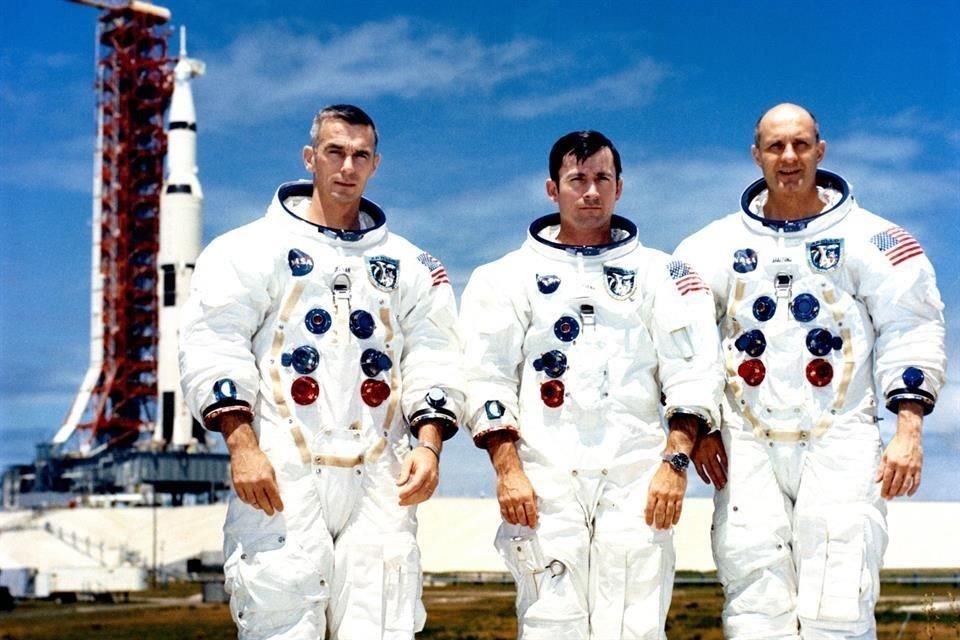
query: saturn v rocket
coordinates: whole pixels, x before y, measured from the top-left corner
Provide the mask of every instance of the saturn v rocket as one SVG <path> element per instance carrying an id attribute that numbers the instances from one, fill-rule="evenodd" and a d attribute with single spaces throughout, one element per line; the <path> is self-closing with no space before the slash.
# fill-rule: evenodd
<path id="1" fill-rule="evenodd" d="M 173 448 L 189 447 L 196 442 L 194 422 L 183 400 L 179 380 L 178 357 L 178 331 L 180 310 L 190 290 L 190 281 L 196 260 L 201 249 L 203 195 L 198 177 L 196 154 L 197 123 L 190 81 L 204 74 L 205 66 L 201 61 L 187 57 L 185 27 L 180 27 L 180 57 L 174 69 L 174 85 L 169 111 L 167 159 L 167 174 L 160 200 L 160 229 L 157 259 L 158 275 L 158 321 L 157 366 L 158 410 L 154 440 Z"/>

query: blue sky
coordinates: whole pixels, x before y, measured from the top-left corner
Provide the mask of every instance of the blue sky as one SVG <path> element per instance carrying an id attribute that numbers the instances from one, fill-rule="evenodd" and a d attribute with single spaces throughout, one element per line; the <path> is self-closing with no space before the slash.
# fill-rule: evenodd
<path id="1" fill-rule="evenodd" d="M 340 14 L 313 0 L 205 2 L 169 0 L 174 25 L 187 25 L 189 53 L 207 63 L 207 75 L 193 83 L 198 116 L 200 177 L 205 193 L 204 240 L 261 215 L 278 183 L 305 176 L 300 156 L 314 110 L 330 102 L 354 102 L 366 108 L 378 123 L 383 160 L 367 194 L 385 206 L 392 228 L 443 259 L 459 293 L 473 268 L 519 245 L 529 220 L 552 209 L 543 189 L 548 148 L 557 137 L 573 129 L 598 128 L 614 140 L 623 155 L 625 188 L 617 211 L 637 221 L 644 244 L 670 251 L 685 235 L 737 207 L 740 191 L 759 174 L 748 155 L 753 123 L 766 108 L 784 100 L 804 104 L 817 115 L 829 149 L 823 166 L 847 177 L 862 205 L 911 229 L 935 264 L 947 308 L 949 353 L 957 363 L 960 272 L 956 263 L 960 194 L 960 47 L 955 43 L 960 7 L 954 0 L 780 3 L 695 0 L 681 3 L 415 2 L 351 2 Z M 75 395 L 88 361 L 91 164 L 94 139 L 93 45 L 96 10 L 59 0 L 2 4 L 0 17 L 0 466 L 32 460 L 34 443 L 52 437 Z M 920 498 L 960 500 L 953 464 L 960 453 L 960 384 L 949 383 L 925 428 L 927 464 Z M 491 495 L 492 483 L 485 456 L 460 435 L 444 455 L 442 494 Z"/>

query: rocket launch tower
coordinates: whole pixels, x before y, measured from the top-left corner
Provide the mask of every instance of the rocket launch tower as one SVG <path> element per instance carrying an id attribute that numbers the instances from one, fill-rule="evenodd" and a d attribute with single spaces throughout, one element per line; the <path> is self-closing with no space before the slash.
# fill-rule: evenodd
<path id="1" fill-rule="evenodd" d="M 177 329 L 180 309 L 188 293 L 193 267 L 201 248 L 202 196 L 196 161 L 196 117 L 190 82 L 204 73 L 204 63 L 187 57 L 185 29 L 181 27 L 179 59 L 167 57 L 170 10 L 139 0 L 71 0 L 103 10 L 97 25 L 97 129 L 93 175 L 90 346 L 90 363 L 78 393 L 52 443 L 40 446 L 33 468 L 12 468 L 4 477 L 4 504 L 23 503 L 12 494 L 47 493 L 168 493 L 178 503 L 186 493 L 205 493 L 210 497 L 226 488 L 228 456 L 207 450 L 204 430 L 192 419 L 182 399 L 179 382 Z M 164 123 L 169 106 L 169 125 Z"/>

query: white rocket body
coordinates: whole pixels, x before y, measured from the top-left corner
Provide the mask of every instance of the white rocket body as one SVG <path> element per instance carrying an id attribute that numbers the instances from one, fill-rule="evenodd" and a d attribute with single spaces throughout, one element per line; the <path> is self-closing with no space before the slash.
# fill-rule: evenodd
<path id="1" fill-rule="evenodd" d="M 179 379 L 178 356 L 178 329 L 181 309 L 189 293 L 191 276 L 201 248 L 203 195 L 198 178 L 196 155 L 196 117 L 190 81 L 204 73 L 204 63 L 186 57 L 185 29 L 181 27 L 179 60 L 174 70 L 174 87 L 171 100 L 167 141 L 167 174 L 160 202 L 160 235 L 157 259 L 158 273 L 158 331 L 157 364 L 158 409 L 154 441 L 172 448 L 188 448 L 196 445 L 192 418 L 183 400 Z"/>

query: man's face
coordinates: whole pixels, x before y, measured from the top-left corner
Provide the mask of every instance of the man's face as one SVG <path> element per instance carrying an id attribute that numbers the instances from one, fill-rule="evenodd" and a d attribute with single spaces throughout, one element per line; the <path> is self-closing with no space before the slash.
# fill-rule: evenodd
<path id="1" fill-rule="evenodd" d="M 752 148 L 753 157 L 761 170 L 772 196 L 806 195 L 816 190 L 816 170 L 824 155 L 826 143 L 817 140 L 816 125 L 812 117 L 805 110 L 792 106 L 785 106 L 769 111 L 758 124 L 759 143 Z"/>
<path id="2" fill-rule="evenodd" d="M 374 174 L 380 158 L 376 152 L 374 131 L 370 126 L 349 124 L 340 119 L 330 118 L 322 122 L 318 138 L 313 147 L 304 147 L 303 155 L 306 167 L 313 175 L 314 189 L 322 201 L 348 205 L 358 204 L 368 179 Z"/>
<path id="3" fill-rule="evenodd" d="M 558 183 L 549 178 L 546 183 L 547 194 L 559 207 L 561 226 L 569 231 L 580 232 L 601 228 L 609 225 L 616 201 L 620 198 L 622 187 L 622 179 L 616 177 L 613 155 L 609 148 L 604 147 L 580 163 L 573 154 L 566 155 L 559 170 Z"/>

